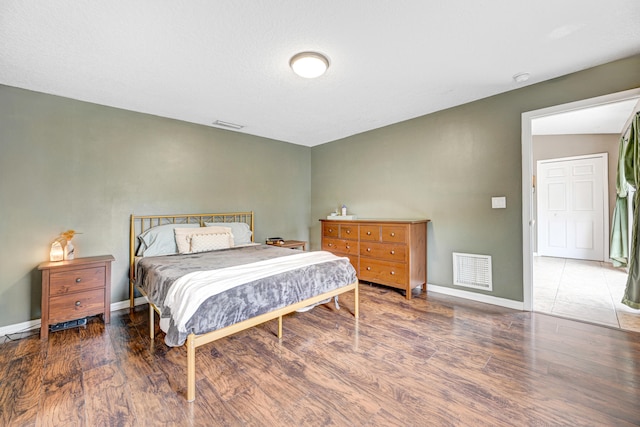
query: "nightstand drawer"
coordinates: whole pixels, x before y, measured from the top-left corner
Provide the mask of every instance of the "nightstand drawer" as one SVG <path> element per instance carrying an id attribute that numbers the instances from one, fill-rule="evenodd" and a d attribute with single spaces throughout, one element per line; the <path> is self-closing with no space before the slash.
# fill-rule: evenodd
<path id="1" fill-rule="evenodd" d="M 98 314 L 105 312 L 105 289 L 96 289 L 94 290 L 69 294 L 61 296 L 51 296 L 49 303 L 49 311 L 50 315 L 48 320 L 49 324 L 53 324 L 85 317 Z"/>
<path id="2" fill-rule="evenodd" d="M 105 266 L 99 267 L 61 271 L 52 271 L 50 277 L 50 296 L 63 295 L 72 292 L 78 292 L 86 290 L 105 286 Z"/>

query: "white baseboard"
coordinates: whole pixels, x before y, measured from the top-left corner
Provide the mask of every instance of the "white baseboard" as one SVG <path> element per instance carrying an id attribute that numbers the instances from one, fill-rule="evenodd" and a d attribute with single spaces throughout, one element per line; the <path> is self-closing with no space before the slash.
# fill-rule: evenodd
<path id="1" fill-rule="evenodd" d="M 0 327 L 0 336 L 2 336 L 24 332 L 30 331 L 31 330 L 40 328 L 41 323 L 40 319 L 35 319 L 29 321 L 11 325 L 3 326 L 5 327 Z"/>
<path id="2" fill-rule="evenodd" d="M 0 336 L 30 331 L 41 327 L 41 319 L 35 319 L 29 321 L 0 327 Z M 110 304 L 110 310 L 113 311 L 129 308 L 130 301 L 128 299 Z M 136 297 L 134 301 L 135 306 L 146 304 L 148 301 L 146 296 Z"/>
<path id="3" fill-rule="evenodd" d="M 458 297 L 475 301 L 504 307 L 517 310 L 524 310 L 524 304 L 523 302 L 506 299 L 483 294 L 435 285 L 429 284 L 427 286 L 427 292 L 432 292 L 439 293 L 451 296 Z"/>
<path id="4" fill-rule="evenodd" d="M 110 307 L 111 307 L 111 311 L 115 311 L 127 308 L 129 308 L 130 304 L 130 303 L 129 299 L 118 302 L 112 303 Z M 148 300 L 146 296 L 141 296 L 134 299 L 134 305 L 137 306 L 142 305 L 148 303 Z"/>

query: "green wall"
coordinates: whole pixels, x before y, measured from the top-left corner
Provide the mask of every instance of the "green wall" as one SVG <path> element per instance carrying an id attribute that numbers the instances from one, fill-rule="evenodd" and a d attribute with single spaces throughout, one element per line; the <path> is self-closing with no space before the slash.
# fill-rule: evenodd
<path id="1" fill-rule="evenodd" d="M 312 148 L 81 102 L 0 85 L 0 258 L 0 328 L 40 317 L 40 275 L 35 266 L 48 258 L 49 243 L 63 230 L 72 228 L 84 233 L 73 239 L 79 256 L 114 254 L 115 259 L 112 289 L 113 303 L 127 298 L 128 222 L 130 214 L 255 210 L 257 242 L 273 234 L 310 241 L 312 250 L 320 247 L 319 220 L 344 202 L 359 217 L 427 217 L 433 221 L 429 227 L 429 283 L 452 288 L 452 251 L 486 254 L 493 256 L 494 296 L 522 301 L 521 113 L 555 105 L 640 87 L 640 55 L 616 62 Z M 507 209 L 491 210 L 491 196 L 507 196 Z"/>
<path id="2" fill-rule="evenodd" d="M 308 240 L 308 225 L 310 214 L 310 148 L 149 115 L 131 112 L 0 85 L 0 238 L 3 243 L 0 247 L 0 327 L 40 318 L 41 277 L 36 265 L 48 259 L 49 245 L 61 232 L 71 228 L 83 233 L 73 238 L 78 256 L 113 254 L 115 258 L 112 288 L 112 303 L 128 298 L 128 234 L 130 214 L 198 213 L 255 210 L 256 242 L 272 235 Z"/>
<path id="3" fill-rule="evenodd" d="M 428 283 L 453 288 L 452 252 L 492 255 L 493 287 L 492 296 L 523 302 L 521 148 L 521 113 L 630 89 L 640 87 L 640 55 L 523 88 L 312 148 L 311 170 L 312 200 L 311 248 L 318 249 L 320 245 L 320 226 L 318 221 L 343 203 L 360 218 L 387 217 L 425 217 L 432 220 L 428 228 Z M 491 209 L 491 196 L 507 196 L 507 209 Z"/>

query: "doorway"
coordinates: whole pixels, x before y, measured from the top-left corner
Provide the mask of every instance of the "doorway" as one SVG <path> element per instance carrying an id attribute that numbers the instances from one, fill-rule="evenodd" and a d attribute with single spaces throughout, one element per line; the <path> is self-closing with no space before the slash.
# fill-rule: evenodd
<path id="1" fill-rule="evenodd" d="M 522 166 L 523 222 L 523 277 L 524 305 L 525 310 L 535 311 L 534 302 L 534 253 L 536 249 L 536 231 L 535 202 L 537 194 L 535 194 L 535 172 L 532 152 L 533 150 L 532 124 L 534 120 L 551 116 L 561 116 L 562 114 L 590 108 L 591 107 L 618 103 L 622 101 L 636 100 L 640 99 L 640 88 L 632 90 L 562 105 L 551 107 L 522 114 Z M 608 261 L 608 247 L 604 255 L 604 261 L 579 261 L 601 263 L 605 268 L 609 266 Z M 569 258 L 557 258 L 562 269 L 566 267 L 565 261 Z M 632 313 L 635 318 L 640 326 L 640 314 Z M 608 225 L 607 223 L 605 243 L 608 243 Z M 608 220 L 608 208 L 605 216 Z M 605 200 L 605 206 L 610 205 Z"/>
<path id="2" fill-rule="evenodd" d="M 537 161 L 536 175 L 537 179 L 537 252 L 539 256 L 547 256 L 598 261 L 605 261 L 605 253 L 608 253 L 608 210 L 606 204 L 608 200 L 608 189 L 607 152 L 598 154 L 565 158 L 557 158 Z"/>

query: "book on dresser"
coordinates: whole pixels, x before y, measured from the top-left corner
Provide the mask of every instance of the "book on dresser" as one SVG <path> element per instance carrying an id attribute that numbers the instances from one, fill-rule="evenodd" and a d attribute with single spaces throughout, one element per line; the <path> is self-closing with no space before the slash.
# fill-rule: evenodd
<path id="1" fill-rule="evenodd" d="M 348 257 L 356 270 L 359 280 L 380 284 L 404 290 L 407 299 L 411 299 L 411 290 L 420 285 L 426 293 L 427 273 L 427 223 L 431 220 L 425 219 L 406 220 L 378 219 L 363 219 L 342 221 L 321 219 L 322 227 L 322 250 L 328 251 L 340 256 Z"/>

